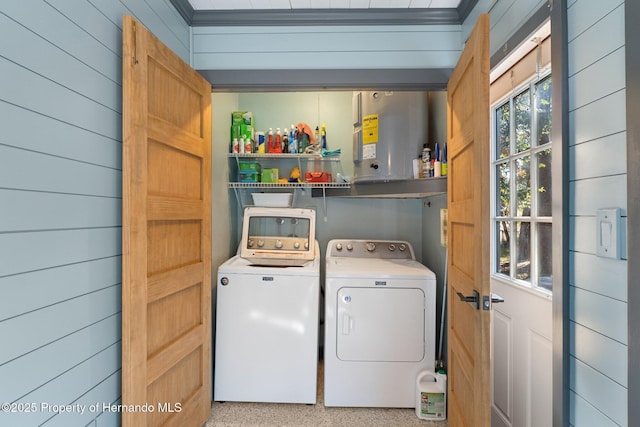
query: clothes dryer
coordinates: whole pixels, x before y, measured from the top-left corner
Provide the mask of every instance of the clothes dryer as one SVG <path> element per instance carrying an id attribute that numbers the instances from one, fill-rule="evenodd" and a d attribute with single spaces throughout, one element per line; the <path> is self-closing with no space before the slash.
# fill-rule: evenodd
<path id="1" fill-rule="evenodd" d="M 379 407 L 415 407 L 415 379 L 422 370 L 435 368 L 435 320 L 436 278 L 434 273 L 416 260 L 411 244 L 405 241 L 333 240 L 328 243 L 326 254 L 324 376 L 324 402 L 326 406 Z"/>

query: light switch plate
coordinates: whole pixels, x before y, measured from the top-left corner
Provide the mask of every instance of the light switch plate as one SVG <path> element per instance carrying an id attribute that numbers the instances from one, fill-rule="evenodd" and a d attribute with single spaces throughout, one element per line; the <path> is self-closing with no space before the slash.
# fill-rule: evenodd
<path id="1" fill-rule="evenodd" d="M 621 208 L 607 208 L 605 209 L 597 209 L 596 214 L 596 256 L 617 259 L 621 258 Z"/>

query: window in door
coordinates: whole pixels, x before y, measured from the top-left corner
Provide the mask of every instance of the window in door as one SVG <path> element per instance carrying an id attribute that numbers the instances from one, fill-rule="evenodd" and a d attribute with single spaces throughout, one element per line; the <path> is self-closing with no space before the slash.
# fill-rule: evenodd
<path id="1" fill-rule="evenodd" d="M 492 192 L 493 264 L 492 270 L 493 274 L 518 284 L 551 293 L 552 263 L 551 170 L 551 101 L 552 76 L 548 72 L 515 91 L 492 107 L 492 179 L 494 191 Z"/>

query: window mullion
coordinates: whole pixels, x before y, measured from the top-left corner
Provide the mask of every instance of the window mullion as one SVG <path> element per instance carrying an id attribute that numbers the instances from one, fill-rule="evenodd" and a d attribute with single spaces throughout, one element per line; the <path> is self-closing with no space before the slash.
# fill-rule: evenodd
<path id="1" fill-rule="evenodd" d="M 516 252 L 517 246 L 517 233 L 515 217 L 517 213 L 516 176 L 517 175 L 516 162 L 514 156 L 517 150 L 516 137 L 515 105 L 513 93 L 510 99 L 510 145 L 509 168 L 510 172 L 509 179 L 509 205 L 510 216 L 509 214 L 510 234 L 509 244 L 510 248 L 510 279 L 516 279 L 517 263 L 517 256 Z"/>
<path id="2" fill-rule="evenodd" d="M 530 216 L 530 242 L 529 246 L 530 254 L 530 278 L 532 287 L 537 287 L 539 282 L 538 271 L 538 225 L 537 218 L 538 208 L 537 204 L 538 200 L 538 161 L 537 150 L 538 146 L 537 111 L 536 107 L 538 94 L 536 88 L 536 82 L 530 83 L 530 90 L 532 95 L 530 98 L 530 113 L 531 144 L 530 159 L 530 197 L 531 201 Z"/>
<path id="3" fill-rule="evenodd" d="M 538 271 L 537 266 L 538 262 L 537 258 L 538 250 L 538 222 L 531 218 L 530 235 L 530 275 L 531 285 L 533 288 L 537 287 L 538 281 Z"/>

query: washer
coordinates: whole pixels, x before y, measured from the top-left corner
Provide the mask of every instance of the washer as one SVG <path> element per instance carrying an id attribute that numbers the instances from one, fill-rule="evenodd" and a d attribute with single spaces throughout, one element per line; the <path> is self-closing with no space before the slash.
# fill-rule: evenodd
<path id="1" fill-rule="evenodd" d="M 405 241 L 371 240 L 331 240 L 327 245 L 325 292 L 324 406 L 383 407 L 415 407 L 415 381 L 421 371 L 435 367 L 435 322 L 436 278 L 434 273 L 416 260 L 411 244 Z"/>
<path id="2" fill-rule="evenodd" d="M 299 403 L 314 404 L 317 399 L 317 380 L 320 277 L 320 251 L 314 236 L 315 211 L 307 209 L 275 209 L 247 208 L 245 212 L 243 237 L 238 254 L 221 265 L 218 271 L 216 314 L 216 329 L 214 395 L 216 401 Z"/>

